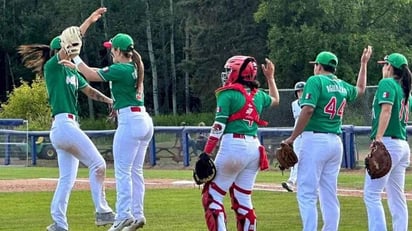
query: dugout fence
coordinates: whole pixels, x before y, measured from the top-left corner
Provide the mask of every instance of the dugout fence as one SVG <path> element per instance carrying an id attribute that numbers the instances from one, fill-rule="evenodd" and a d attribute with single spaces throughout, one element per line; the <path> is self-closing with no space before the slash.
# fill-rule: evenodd
<path id="1" fill-rule="evenodd" d="M 185 168 L 193 165 L 198 155 L 202 152 L 210 127 L 206 126 L 156 126 L 154 136 L 150 143 L 145 164 L 149 167 L 181 167 Z M 16 123 L 9 125 L 9 129 L 1 128 L 0 133 L 1 141 L 0 160 L 3 165 L 18 165 L 23 163 L 27 166 L 42 166 L 52 160 L 56 161 L 56 156 L 49 158 L 39 157 L 39 145 L 37 144 L 39 137 L 49 137 L 49 131 L 30 131 L 24 130 L 10 129 L 20 126 L 27 126 L 27 121 L 19 121 L 23 124 Z M 341 137 L 343 142 L 344 150 L 342 162 L 342 168 L 351 169 L 360 168 L 364 167 L 364 159 L 369 151 L 370 140 L 369 135 L 371 130 L 370 126 L 363 126 L 343 125 Z M 276 162 L 274 154 L 281 141 L 288 137 L 293 131 L 293 127 L 269 127 L 259 129 L 258 136 L 261 142 L 266 148 L 270 162 L 272 168 L 276 168 Z M 112 142 L 115 130 L 95 130 L 93 131 L 85 131 L 96 145 L 102 155 L 109 163 L 113 161 L 112 150 Z M 412 135 L 412 126 L 407 127 L 408 135 Z M 16 146 L 27 146 L 31 148 L 21 149 L 23 148 L 16 149 Z M 5 123 L 3 119 L 0 125 Z M 26 158 L 21 159 L 22 156 Z"/>
<path id="2" fill-rule="evenodd" d="M 28 128 L 28 121 L 21 119 L 0 119 L 0 160 L 4 166 L 13 165 L 19 165 L 28 166 L 28 147 L 29 143 Z"/>

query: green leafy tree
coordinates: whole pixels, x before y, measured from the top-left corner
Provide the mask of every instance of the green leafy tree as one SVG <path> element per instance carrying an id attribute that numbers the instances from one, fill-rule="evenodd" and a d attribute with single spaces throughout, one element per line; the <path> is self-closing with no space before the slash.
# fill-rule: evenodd
<path id="1" fill-rule="evenodd" d="M 8 96 L 8 102 L 1 104 L 2 111 L 0 113 L 0 118 L 18 118 L 28 120 L 30 130 L 49 130 L 51 123 L 51 110 L 48 104 L 47 90 L 46 89 L 44 80 L 38 77 L 30 84 L 25 81 L 21 80 L 21 85 L 13 90 Z"/>
<path id="2" fill-rule="evenodd" d="M 198 95 L 201 100 L 203 111 L 211 111 L 215 106 L 214 90 L 221 86 L 220 75 L 226 60 L 234 55 L 247 55 L 254 56 L 257 60 L 259 64 L 264 62 L 264 58 L 268 56 L 267 47 L 267 27 L 265 23 L 256 23 L 254 19 L 254 14 L 257 10 L 259 5 L 259 1 L 230 1 L 210 0 L 204 1 L 188 0 L 178 2 L 178 4 L 181 8 L 182 16 L 190 20 L 187 25 L 190 33 L 190 46 L 188 47 L 190 56 L 190 60 L 184 60 L 181 65 L 191 74 L 190 85 L 193 90 L 194 95 Z M 266 81 L 260 75 L 259 79 L 264 86 Z"/>
<path id="3" fill-rule="evenodd" d="M 410 18 L 411 1 L 392 0 L 383 2 L 368 0 L 355 0 L 351 1 L 341 0 L 332 1 L 320 0 L 311 0 L 307 1 L 297 0 L 262 0 L 255 17 L 259 21 L 266 21 L 270 26 L 268 39 L 271 58 L 275 60 L 279 86 L 284 88 L 289 87 L 299 80 L 305 79 L 313 73 L 312 66 L 307 62 L 314 59 L 317 53 L 324 50 L 329 50 L 337 54 L 339 61 L 337 74 L 340 78 L 355 84 L 362 50 L 367 45 L 372 45 L 374 49 L 374 54 L 369 66 L 368 84 L 376 84 L 381 77 L 380 66 L 373 64 L 386 54 L 392 52 L 401 52 L 408 56 L 409 52 L 410 37 L 409 33 L 411 26 L 407 22 Z"/>

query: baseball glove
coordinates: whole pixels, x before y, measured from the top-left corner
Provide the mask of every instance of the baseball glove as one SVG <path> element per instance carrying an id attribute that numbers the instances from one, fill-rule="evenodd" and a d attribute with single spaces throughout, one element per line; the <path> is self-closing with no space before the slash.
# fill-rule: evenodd
<path id="1" fill-rule="evenodd" d="M 216 174 L 216 169 L 215 165 L 213 161 L 207 153 L 203 152 L 199 157 L 198 161 L 196 162 L 195 167 L 193 173 L 193 178 L 196 183 L 196 184 L 200 185 L 211 181 L 215 178 Z"/>
<path id="2" fill-rule="evenodd" d="M 60 37 L 61 43 L 60 41 L 61 46 L 66 52 L 69 56 L 72 56 L 79 55 L 81 50 L 82 44 L 82 36 L 80 30 L 80 28 L 76 26 L 72 26 L 67 28 L 62 32 L 62 33 Z"/>
<path id="3" fill-rule="evenodd" d="M 294 166 L 298 161 L 298 158 L 293 149 L 292 146 L 289 145 L 285 143 L 281 143 L 279 148 L 276 149 L 275 155 L 279 165 L 280 170 L 284 170 Z"/>
<path id="4" fill-rule="evenodd" d="M 385 146 L 382 142 L 374 141 L 371 146 L 371 148 L 370 152 L 365 159 L 365 168 L 366 168 L 369 175 L 370 175 L 371 179 L 376 179 L 380 178 L 384 176 L 390 171 L 392 164 L 391 157 L 388 151 Z"/>

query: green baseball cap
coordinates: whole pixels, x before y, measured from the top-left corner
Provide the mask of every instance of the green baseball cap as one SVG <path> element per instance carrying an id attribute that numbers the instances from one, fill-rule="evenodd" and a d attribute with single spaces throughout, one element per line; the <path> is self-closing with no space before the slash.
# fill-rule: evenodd
<path id="1" fill-rule="evenodd" d="M 315 61 L 310 61 L 309 63 L 315 64 L 319 64 L 326 65 L 336 68 L 338 64 L 338 59 L 336 55 L 332 53 L 327 51 L 323 51 L 318 54 Z"/>
<path id="2" fill-rule="evenodd" d="M 132 38 L 127 34 L 121 33 L 119 33 L 113 37 L 110 41 L 107 41 L 103 43 L 103 46 L 110 49 L 111 47 L 119 49 L 122 51 L 129 51 L 133 49 L 134 49 L 134 42 Z"/>
<path id="3" fill-rule="evenodd" d="M 408 65 L 408 62 L 405 56 L 399 53 L 392 53 L 392 54 L 385 56 L 383 61 L 378 61 L 379 64 L 386 64 L 388 63 L 394 67 L 400 69 L 404 64 Z"/>
<path id="4" fill-rule="evenodd" d="M 60 49 L 61 47 L 60 43 L 61 41 L 60 36 L 56 36 L 56 37 L 52 39 L 49 46 L 50 46 L 50 49 Z"/>

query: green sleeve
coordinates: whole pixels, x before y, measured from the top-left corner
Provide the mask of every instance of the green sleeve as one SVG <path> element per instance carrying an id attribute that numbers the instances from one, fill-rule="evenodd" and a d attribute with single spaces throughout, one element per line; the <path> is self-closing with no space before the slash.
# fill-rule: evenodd
<path id="1" fill-rule="evenodd" d="M 345 87 L 347 90 L 347 101 L 349 102 L 353 101 L 357 98 L 358 94 L 357 87 L 350 84 L 346 82 L 344 82 L 345 86 Z"/>
<path id="2" fill-rule="evenodd" d="M 300 103 L 301 107 L 306 106 L 310 106 L 314 108 L 315 108 L 320 95 L 318 95 L 322 92 L 320 78 L 316 76 L 313 76 L 309 77 L 306 83 L 302 97 L 300 100 Z"/>
<path id="3" fill-rule="evenodd" d="M 82 89 L 89 85 L 87 81 L 79 74 L 78 76 L 79 86 L 79 87 L 77 88 Z"/>
<path id="4" fill-rule="evenodd" d="M 124 75 L 124 69 L 119 65 L 117 64 L 113 64 L 110 66 L 99 69 L 98 70 L 97 72 L 104 81 L 115 81 L 121 79 Z"/>
<path id="5" fill-rule="evenodd" d="M 227 90 L 222 92 L 217 96 L 217 103 L 215 120 L 222 123 L 226 124 L 227 122 L 227 120 L 230 114 L 230 106 L 231 96 L 230 91 Z"/>
<path id="6" fill-rule="evenodd" d="M 385 79 L 381 79 L 378 85 L 377 91 L 376 94 L 376 99 L 378 103 L 379 104 L 386 103 L 390 104 L 394 105 L 393 104 L 395 100 L 396 91 L 396 87 L 391 83 L 393 83 L 392 78 L 383 78 Z"/>

